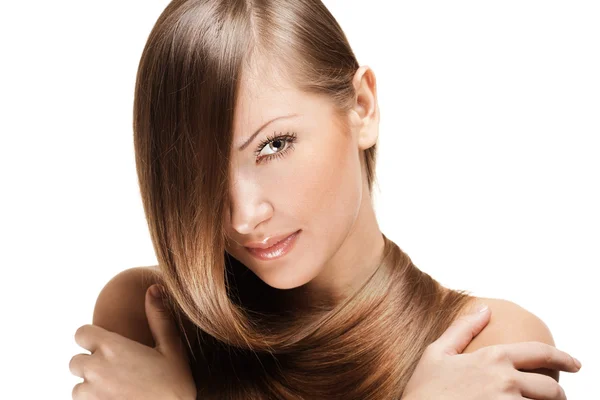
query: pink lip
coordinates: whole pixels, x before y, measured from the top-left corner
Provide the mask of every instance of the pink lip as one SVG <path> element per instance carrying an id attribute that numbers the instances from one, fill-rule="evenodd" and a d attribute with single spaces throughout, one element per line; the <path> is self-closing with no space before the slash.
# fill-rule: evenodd
<path id="1" fill-rule="evenodd" d="M 267 248 L 253 248 L 245 247 L 248 252 L 255 257 L 262 260 L 272 260 L 277 259 L 282 257 L 286 254 L 292 249 L 295 242 L 301 230 L 299 230 L 272 246 Z"/>

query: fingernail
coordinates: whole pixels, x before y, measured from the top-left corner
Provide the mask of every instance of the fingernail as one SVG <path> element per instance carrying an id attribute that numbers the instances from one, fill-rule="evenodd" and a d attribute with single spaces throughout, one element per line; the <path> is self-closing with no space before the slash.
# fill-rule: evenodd
<path id="1" fill-rule="evenodd" d="M 150 288 L 150 293 L 154 298 L 159 299 L 161 298 L 161 290 L 160 285 L 156 284 Z"/>
<path id="2" fill-rule="evenodd" d="M 479 306 L 478 304 L 477 311 L 478 313 L 482 313 L 486 311 L 488 309 L 488 305 L 486 304 L 480 304 Z"/>
<path id="3" fill-rule="evenodd" d="M 577 367 L 580 369 L 582 365 L 580 361 L 577 359 L 573 357 L 574 360 Z"/>

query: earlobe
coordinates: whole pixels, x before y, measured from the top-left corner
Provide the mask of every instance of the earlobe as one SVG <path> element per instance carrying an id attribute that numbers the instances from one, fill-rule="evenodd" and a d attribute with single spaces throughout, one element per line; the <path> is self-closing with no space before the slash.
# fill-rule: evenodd
<path id="1" fill-rule="evenodd" d="M 361 150 L 365 150 L 375 145 L 377 141 L 378 135 L 378 131 L 375 126 L 365 130 L 360 131 L 358 143 Z"/>

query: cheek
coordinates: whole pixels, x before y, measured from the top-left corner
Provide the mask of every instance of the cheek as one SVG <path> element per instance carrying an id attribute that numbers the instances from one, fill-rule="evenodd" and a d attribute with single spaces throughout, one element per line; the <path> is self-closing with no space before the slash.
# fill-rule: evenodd
<path id="1" fill-rule="evenodd" d="M 348 221 L 352 222 L 357 215 L 361 199 L 361 183 L 360 166 L 358 155 L 354 155 L 347 143 L 342 141 L 325 147 L 303 152 L 294 159 L 293 170 L 286 173 L 286 177 L 277 188 L 284 197 L 279 205 L 286 204 L 286 208 L 308 228 L 320 234 L 332 233 L 344 228 Z"/>

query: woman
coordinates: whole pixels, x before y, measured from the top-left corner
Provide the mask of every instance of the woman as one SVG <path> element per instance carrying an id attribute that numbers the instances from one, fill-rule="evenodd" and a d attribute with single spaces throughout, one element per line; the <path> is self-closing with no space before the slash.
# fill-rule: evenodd
<path id="1" fill-rule="evenodd" d="M 76 339 L 102 354 L 72 359 L 71 371 L 88 371 L 87 382 L 76 388 L 73 397 L 110 398 L 111 389 L 128 387 L 126 398 L 147 398 L 149 392 L 166 399 L 170 382 L 186 382 L 170 388 L 179 398 L 220 399 L 360 399 L 435 398 L 437 388 L 447 386 L 440 378 L 467 365 L 490 366 L 474 378 L 482 379 L 479 396 L 465 384 L 445 389 L 458 398 L 565 398 L 558 383 L 558 369 L 576 371 L 571 357 L 553 348 L 552 336 L 541 320 L 511 302 L 484 298 L 495 318 L 488 322 L 474 322 L 478 335 L 456 351 L 472 354 L 445 364 L 446 375 L 431 372 L 442 368 L 431 347 L 445 332 L 478 301 L 464 291 L 446 289 L 414 265 L 408 256 L 379 230 L 372 202 L 379 120 L 375 74 L 369 67 L 359 65 L 337 21 L 319 0 L 173 0 L 161 14 L 148 40 L 139 65 L 134 102 L 134 138 L 140 190 L 158 263 L 157 268 L 134 268 L 112 279 L 99 296 L 94 315 L 94 328 L 79 329 Z M 186 352 L 165 350 L 178 340 L 160 339 L 146 291 L 154 282 L 162 283 L 186 344 Z M 523 323 L 506 332 L 508 318 L 516 318 Z M 463 372 L 451 379 L 469 379 Z M 160 353 L 143 345 L 160 347 Z"/>

